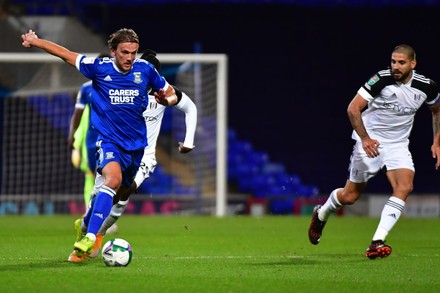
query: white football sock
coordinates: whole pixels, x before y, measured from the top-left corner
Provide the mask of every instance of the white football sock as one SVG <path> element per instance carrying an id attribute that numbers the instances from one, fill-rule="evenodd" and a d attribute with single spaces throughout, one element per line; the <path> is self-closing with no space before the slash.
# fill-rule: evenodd
<path id="1" fill-rule="evenodd" d="M 380 221 L 372 240 L 374 241 L 379 240 L 385 241 L 386 237 L 390 231 L 396 223 L 400 217 L 405 205 L 404 201 L 394 196 L 391 196 L 385 205 L 382 211 Z"/>
<path id="2" fill-rule="evenodd" d="M 327 200 L 324 204 L 320 209 L 318 215 L 319 220 L 323 221 L 323 222 L 327 221 L 330 216 L 331 215 L 335 213 L 342 205 L 339 201 L 337 197 L 337 191 L 342 188 L 338 188 L 334 190 L 333 190 Z"/>
<path id="3" fill-rule="evenodd" d="M 93 240 L 94 243 L 96 239 L 96 235 L 92 233 L 87 233 L 86 235 L 89 239 Z"/>
<path id="4" fill-rule="evenodd" d="M 123 213 L 125 210 L 129 201 L 128 199 L 125 201 L 119 201 L 117 204 L 113 205 L 109 215 L 104 221 L 99 231 L 103 236 L 106 235 L 107 230 L 114 224 Z"/>

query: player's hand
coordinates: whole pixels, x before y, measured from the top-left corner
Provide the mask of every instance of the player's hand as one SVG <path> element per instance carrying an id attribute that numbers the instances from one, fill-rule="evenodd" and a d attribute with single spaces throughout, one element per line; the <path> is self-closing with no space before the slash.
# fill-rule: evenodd
<path id="1" fill-rule="evenodd" d="M 168 89 L 168 94 L 162 89 L 158 90 L 160 91 L 154 93 L 155 98 L 156 102 L 165 106 L 171 106 L 177 104 L 178 100 L 177 96 L 175 94 L 173 89 L 169 90 Z"/>
<path id="2" fill-rule="evenodd" d="M 30 30 L 28 31 L 30 32 L 21 35 L 22 41 L 23 39 L 22 45 L 27 48 L 33 47 L 32 46 L 32 44 L 35 39 L 38 39 L 38 37 L 34 31 Z"/>
<path id="3" fill-rule="evenodd" d="M 372 139 L 368 137 L 369 138 L 366 138 L 362 139 L 362 145 L 364 150 L 369 158 L 374 158 L 379 156 L 380 155 L 379 148 L 380 144 L 378 140 Z"/>
<path id="4" fill-rule="evenodd" d="M 431 148 L 433 158 L 436 159 L 435 169 L 438 170 L 440 167 L 440 146 L 438 145 L 432 145 Z"/>
<path id="5" fill-rule="evenodd" d="M 156 102 L 165 106 L 168 106 L 168 100 L 166 98 L 166 94 L 164 90 L 162 89 L 161 88 L 158 92 L 154 92 L 154 94 Z"/>
<path id="6" fill-rule="evenodd" d="M 191 148 L 183 146 L 183 142 L 179 142 L 178 144 L 178 148 L 179 152 L 183 154 L 191 152 L 194 147 L 193 145 L 193 148 Z"/>
<path id="7" fill-rule="evenodd" d="M 80 168 L 81 158 L 81 154 L 79 149 L 75 148 L 72 150 L 71 157 L 71 161 L 73 166 L 78 169 Z"/>

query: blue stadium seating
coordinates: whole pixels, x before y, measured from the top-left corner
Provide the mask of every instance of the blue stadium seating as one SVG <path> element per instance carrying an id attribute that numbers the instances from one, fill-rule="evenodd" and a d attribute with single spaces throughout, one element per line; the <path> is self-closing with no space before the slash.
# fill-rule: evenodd
<path id="1" fill-rule="evenodd" d="M 292 213 L 295 199 L 302 198 L 309 198 L 317 196 L 319 192 L 318 188 L 314 185 L 303 184 L 297 174 L 292 174 L 287 172 L 284 165 L 276 162 L 271 162 L 267 153 L 259 151 L 255 151 L 253 146 L 249 141 L 243 140 L 239 140 L 235 131 L 230 129 L 228 132 L 228 180 L 237 184 L 239 192 L 251 194 L 252 197 L 258 199 L 267 199 L 269 203 L 268 206 L 272 214 L 281 214 Z"/>
<path id="2" fill-rule="evenodd" d="M 43 116 L 47 118 L 50 123 L 55 129 L 59 129 L 68 134 L 70 121 L 69 119 L 73 112 L 74 102 L 71 98 L 71 94 L 65 94 L 61 93 L 50 96 L 44 95 L 36 96 L 32 96 L 27 100 L 28 104 L 39 112 Z"/>

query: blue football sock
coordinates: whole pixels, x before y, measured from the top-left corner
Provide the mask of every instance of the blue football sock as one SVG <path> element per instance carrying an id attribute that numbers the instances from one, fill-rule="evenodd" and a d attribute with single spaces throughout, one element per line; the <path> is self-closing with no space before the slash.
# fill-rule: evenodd
<path id="1" fill-rule="evenodd" d="M 89 223 L 92 213 L 94 206 L 95 201 L 97 196 L 93 196 L 90 202 L 90 206 L 87 211 L 83 219 L 83 222 L 86 227 L 88 227 Z"/>
<path id="2" fill-rule="evenodd" d="M 110 188 L 104 185 L 101 188 L 98 194 L 94 203 L 93 211 L 92 211 L 89 223 L 87 232 L 90 233 L 97 234 L 103 222 L 110 212 L 112 207 L 113 196 L 117 193 Z"/>

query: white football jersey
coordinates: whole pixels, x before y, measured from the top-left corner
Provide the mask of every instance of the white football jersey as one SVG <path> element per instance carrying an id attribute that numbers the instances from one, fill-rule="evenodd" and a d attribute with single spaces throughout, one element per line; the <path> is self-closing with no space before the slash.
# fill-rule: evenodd
<path id="1" fill-rule="evenodd" d="M 151 154 L 155 153 L 158 136 L 159 135 L 163 117 L 166 106 L 157 103 L 154 96 L 148 95 L 148 104 L 146 110 L 142 113 L 145 120 L 147 131 L 147 137 L 148 145 L 145 149 L 144 154 Z"/>
<path id="2" fill-rule="evenodd" d="M 368 107 L 362 114 L 363 123 L 370 137 L 377 140 L 382 144 L 408 141 L 413 124 L 415 114 L 420 107 L 424 103 L 431 105 L 435 104 L 439 99 L 438 87 L 435 82 L 413 71 L 412 78 L 408 83 L 404 84 L 395 80 L 392 75 L 390 69 L 386 69 L 379 72 L 372 77 L 359 89 L 358 94 L 368 101 Z M 359 141 L 361 140 L 354 130 L 352 138 Z"/>
<path id="3" fill-rule="evenodd" d="M 148 99 L 148 104 L 146 109 L 143 113 L 143 118 L 144 116 L 147 132 L 147 137 L 148 145 L 145 149 L 144 154 L 151 154 L 155 153 L 156 145 L 166 107 L 156 102 L 155 97 L 149 94 Z M 193 148 L 195 134 L 197 121 L 197 110 L 195 105 L 189 97 L 184 93 L 182 93 L 182 97 L 174 107 L 184 112 L 186 116 L 185 117 L 186 132 L 183 143 L 184 147 Z"/>

